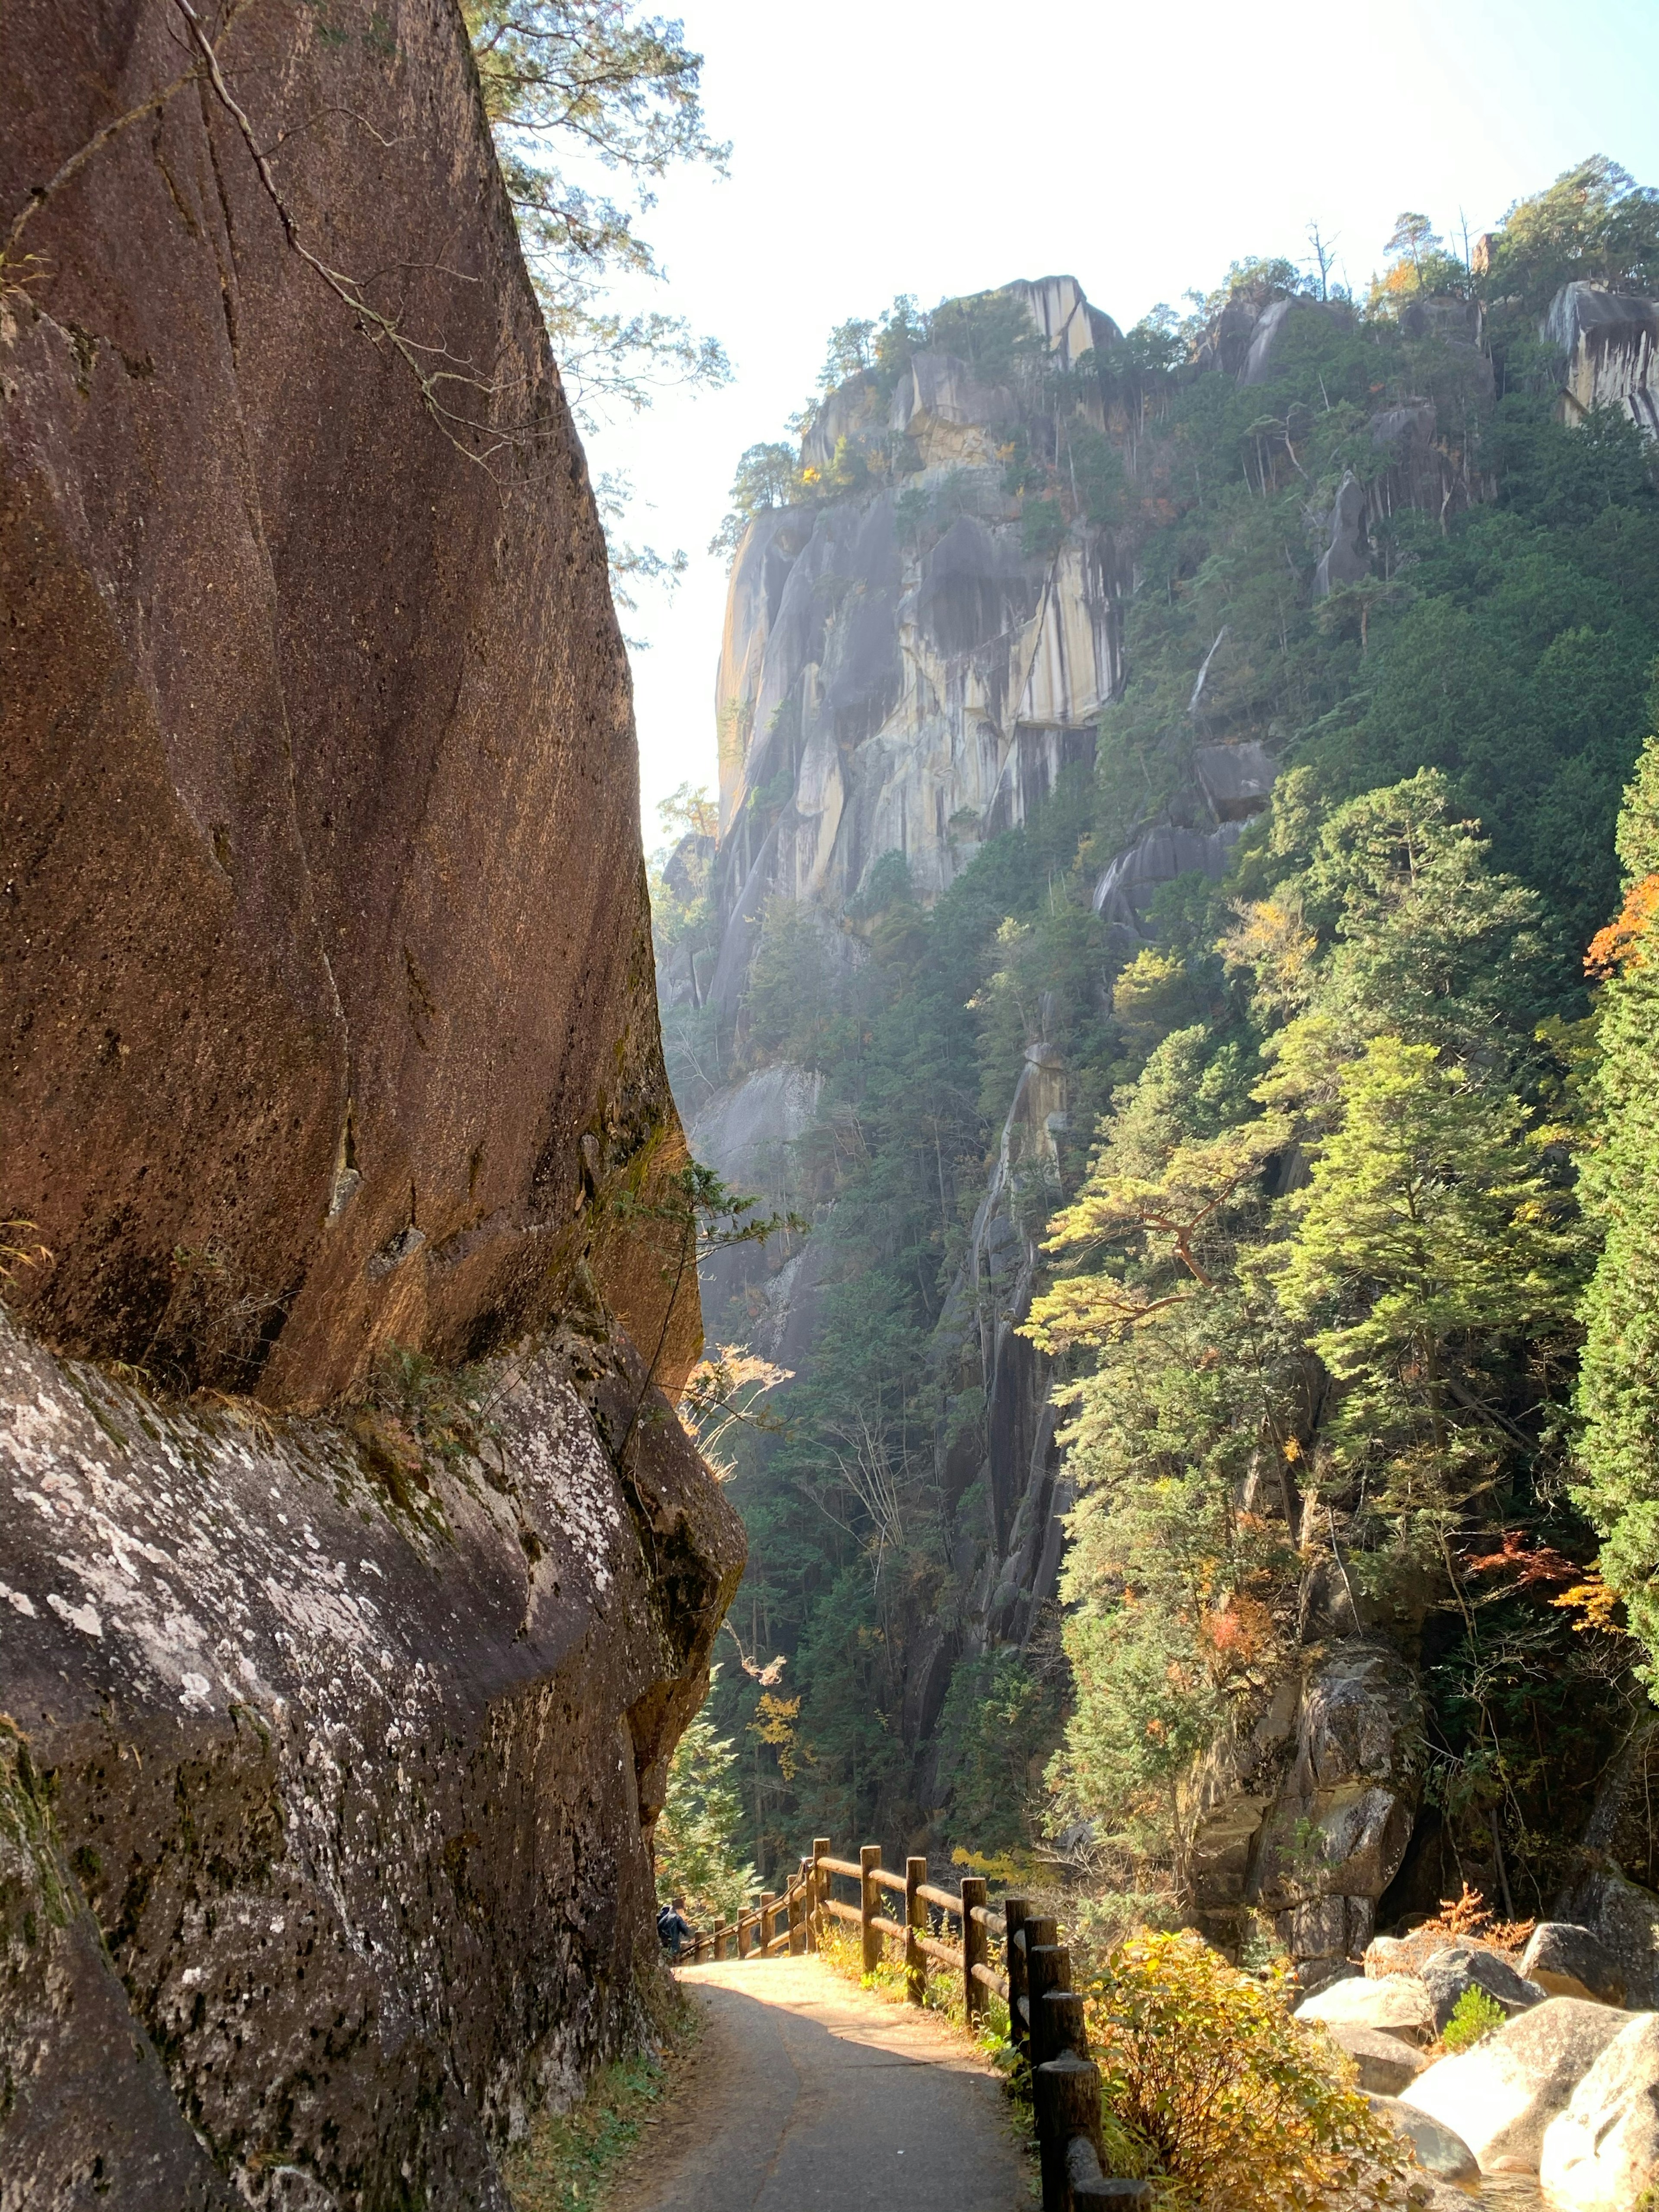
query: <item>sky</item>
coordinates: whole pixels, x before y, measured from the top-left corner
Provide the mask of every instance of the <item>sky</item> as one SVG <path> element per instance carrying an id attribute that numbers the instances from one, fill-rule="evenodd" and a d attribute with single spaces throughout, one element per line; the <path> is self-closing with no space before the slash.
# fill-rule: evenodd
<path id="1" fill-rule="evenodd" d="M 1259 253 L 1307 260 L 1310 222 L 1335 240 L 1339 275 L 1364 288 L 1400 210 L 1422 210 L 1449 240 L 1492 227 L 1512 201 L 1595 151 L 1659 185 L 1659 0 L 1042 0 L 1024 8 L 913 1 L 656 0 L 704 57 L 703 92 L 711 130 L 732 143 L 728 177 L 670 176 L 643 227 L 669 278 L 653 299 L 724 342 L 735 374 L 720 392 L 665 390 L 645 415 L 599 425 L 586 441 L 593 471 L 625 470 L 636 491 L 628 535 L 689 555 L 689 570 L 672 596 L 647 586 L 624 624 L 631 635 L 647 848 L 662 842 L 656 803 L 681 783 L 715 784 L 713 691 L 724 604 L 726 562 L 708 554 L 739 453 L 772 438 L 813 393 L 830 325 L 911 293 L 924 305 L 1018 278 L 1067 272 L 1126 329 L 1155 304 L 1217 285 L 1231 261 Z"/>

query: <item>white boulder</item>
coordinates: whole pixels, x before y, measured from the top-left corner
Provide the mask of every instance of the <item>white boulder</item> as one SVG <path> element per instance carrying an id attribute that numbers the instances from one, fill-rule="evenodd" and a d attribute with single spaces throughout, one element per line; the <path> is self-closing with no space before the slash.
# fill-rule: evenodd
<path id="1" fill-rule="evenodd" d="M 1400 2036 L 1369 2027 L 1338 2022 L 1325 2028 L 1333 2041 L 1355 2062 L 1358 2070 L 1358 2087 L 1363 2091 L 1397 2098 L 1425 2069 L 1428 2063 L 1422 2051 Z"/>
<path id="2" fill-rule="evenodd" d="M 1456 2129 L 1486 2172 L 1531 2172 L 1538 2171 L 1547 2127 L 1567 2106 L 1576 2087 L 1620 2033 L 1626 2017 L 1601 2002 L 1559 1996 L 1526 2009 L 1469 2051 L 1437 2061 L 1399 2094 L 1404 2102 Z"/>
<path id="3" fill-rule="evenodd" d="M 1330 1984 L 1296 2008 L 1296 2018 L 1335 2028 L 1338 2025 L 1375 2029 L 1420 2046 L 1433 2040 L 1436 2032 L 1433 2000 L 1425 1984 L 1414 1977 L 1394 1973 L 1381 1980 L 1352 1975 Z"/>
<path id="4" fill-rule="evenodd" d="M 1566 2107 L 1545 2130 L 1540 2180 L 1551 2202 L 1566 2212 L 1634 2212 L 1649 2191 L 1659 2191 L 1659 2015 L 1649 2012 L 1629 2020 L 1578 2082 Z"/>
<path id="5" fill-rule="evenodd" d="M 1374 2112 L 1382 2118 L 1409 2146 L 1419 2166 L 1436 2179 L 1465 2187 L 1479 2186 L 1480 2167 L 1472 2152 L 1455 2130 L 1401 2100 L 1373 2094 L 1366 2100 Z"/>

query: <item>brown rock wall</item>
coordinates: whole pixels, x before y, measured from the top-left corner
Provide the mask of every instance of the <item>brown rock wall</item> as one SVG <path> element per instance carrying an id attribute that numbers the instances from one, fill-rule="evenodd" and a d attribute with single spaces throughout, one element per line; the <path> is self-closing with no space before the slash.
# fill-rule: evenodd
<path id="1" fill-rule="evenodd" d="M 199 80 L 114 136 L 36 210 L 18 240 L 0 319 L 0 1214 L 29 1218 L 54 1257 L 15 1285 L 37 1327 L 58 1345 L 289 1404 L 318 1404 L 351 1386 L 388 1340 L 472 1355 L 548 1314 L 590 1237 L 596 1178 L 585 1175 L 580 1139 L 594 1139 L 606 1177 L 657 1183 L 681 1143 L 660 1065 L 649 963 L 638 960 L 642 895 L 630 693 L 585 464 L 522 264 L 459 17 L 450 0 L 247 0 L 202 11 L 302 246 L 348 282 L 356 312 L 295 250 L 228 106 Z M 0 19 L 0 230 L 96 132 L 178 76 L 191 53 L 173 0 L 20 1 Z M 672 1379 L 696 1352 L 695 1285 L 672 1316 L 659 1230 L 608 1245 L 600 1284 Z"/>

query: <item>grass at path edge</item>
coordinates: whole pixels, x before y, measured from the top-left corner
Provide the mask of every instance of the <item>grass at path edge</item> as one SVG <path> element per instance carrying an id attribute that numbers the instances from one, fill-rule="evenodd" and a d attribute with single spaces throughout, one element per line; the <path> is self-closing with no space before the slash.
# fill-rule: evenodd
<path id="1" fill-rule="evenodd" d="M 595 2212 L 603 2206 L 647 2125 L 668 2099 L 702 2033 L 703 2020 L 696 2006 L 680 1997 L 667 2007 L 659 2027 L 663 2038 L 660 2051 L 643 2051 L 622 2057 L 595 2075 L 581 2100 L 559 2115 L 539 2113 L 531 2123 L 528 2136 L 503 2159 L 502 2175 L 515 2212 Z"/>

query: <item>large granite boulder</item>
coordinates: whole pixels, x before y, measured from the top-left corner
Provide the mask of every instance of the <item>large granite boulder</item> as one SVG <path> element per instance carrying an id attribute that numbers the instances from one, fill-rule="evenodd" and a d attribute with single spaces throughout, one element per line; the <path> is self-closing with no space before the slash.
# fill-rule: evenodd
<path id="1" fill-rule="evenodd" d="M 1413 2045 L 1427 2045 L 1437 2033 L 1433 2001 L 1425 1987 L 1413 1978 L 1397 1974 L 1381 1980 L 1350 1974 L 1334 1982 L 1296 2007 L 1296 2017 L 1334 2030 L 1349 2027 L 1383 2033 Z"/>
<path id="2" fill-rule="evenodd" d="M 1440 2181 L 1464 2190 L 1480 2187 L 1480 2165 L 1457 2131 L 1404 2100 L 1371 2094 L 1366 2099 L 1373 2112 L 1386 2121 L 1409 2148 L 1413 2159 L 1425 2172 Z"/>
<path id="3" fill-rule="evenodd" d="M 1358 2089 L 1366 2093 L 1398 2098 L 1424 2072 L 1428 2063 L 1422 2051 L 1398 2034 L 1340 2020 L 1326 2026 L 1332 2040 L 1356 2063 Z"/>
<path id="4" fill-rule="evenodd" d="M 1626 2002 L 1632 2008 L 1659 2008 L 1659 1894 L 1627 1878 L 1613 1866 L 1592 1866 L 1572 1882 L 1557 1900 L 1558 1917 L 1590 1929 L 1616 1963 L 1626 1985 Z"/>
<path id="5" fill-rule="evenodd" d="M 107 138 L 39 203 L 17 242 L 27 279 L 0 287 L 0 591 L 8 639 L 1 701 L 8 1048 L 0 1069 L 0 1217 L 26 1217 L 52 1261 L 15 1275 L 11 1293 L 53 1344 L 285 1405 L 319 1405 L 357 1382 L 388 1341 L 472 1358 L 556 1309 L 611 1200 L 627 1195 L 632 1231 L 592 1255 L 601 1288 L 671 1382 L 697 1353 L 696 1298 L 653 1194 L 684 1157 L 658 1051 L 628 672 L 588 476 L 516 240 L 459 9 L 417 0 L 238 9 L 218 45 L 227 94 L 193 76 L 187 17 L 170 0 L 17 1 L 0 19 L 0 204 L 6 223 L 70 155 L 186 72 L 180 90 Z M 228 100 L 235 97 L 266 162 L 262 174 Z"/>
<path id="6" fill-rule="evenodd" d="M 1434 2005 L 1436 2027 L 1443 2032 L 1462 1997 L 1473 1987 L 1478 1987 L 1503 2007 L 1510 2017 L 1545 2001 L 1547 1992 L 1540 1985 L 1526 1978 L 1497 1953 L 1477 1946 L 1454 1945 L 1436 1952 L 1419 1970 L 1419 1978 L 1429 1991 Z"/>
<path id="7" fill-rule="evenodd" d="M 649 1844 L 672 1746 L 704 1692 L 710 1646 L 744 1560 L 738 1522 L 628 1347 L 568 1336 L 501 1367 L 475 1450 L 423 1456 L 394 1419 L 352 1437 L 325 1422 L 158 1406 L 86 1366 L 64 1366 L 0 1318 L 0 1462 L 8 1503 L 0 1558 L 0 2197 L 20 2207 L 106 2204 L 117 2212 L 241 2204 L 328 2212 L 396 2203 L 507 2209 L 495 2154 L 543 2098 L 565 2098 L 641 2024 L 656 1954 Z"/>
<path id="8" fill-rule="evenodd" d="M 1609 2006 L 1622 2007 L 1626 1992 L 1623 1969 L 1604 1943 L 1590 1930 L 1563 1921 L 1540 1922 L 1529 1938 L 1519 1963 L 1519 1972 L 1554 1996 L 1589 1998 Z"/>
<path id="9" fill-rule="evenodd" d="M 1566 2106 L 1545 2131 L 1539 2177 L 1550 2202 L 1565 2212 L 1637 2212 L 1659 2185 L 1659 2014 L 1643 2014 L 1632 2020 L 1607 2045 L 1578 2081 Z"/>
<path id="10" fill-rule="evenodd" d="M 1572 1997 L 1553 1997 L 1511 2019 L 1504 2027 L 1462 2053 L 1439 2060 L 1401 2093 L 1405 2101 L 1457 2130 L 1486 2172 L 1536 2172 L 1547 2124 L 1565 2107 L 1575 2087 L 1625 2026 L 1625 2016 L 1605 2005 Z"/>

